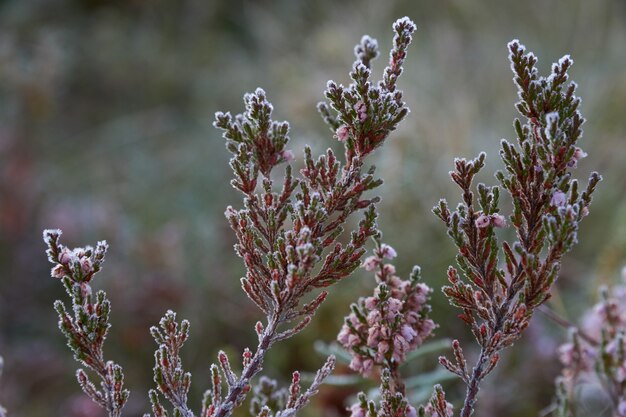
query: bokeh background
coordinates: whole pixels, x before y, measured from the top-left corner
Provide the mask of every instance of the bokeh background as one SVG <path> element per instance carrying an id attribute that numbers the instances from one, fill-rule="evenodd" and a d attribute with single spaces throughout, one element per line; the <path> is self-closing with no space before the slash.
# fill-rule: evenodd
<path id="1" fill-rule="evenodd" d="M 499 138 L 511 138 L 516 96 L 507 59 L 506 42 L 517 37 L 538 55 L 544 74 L 561 55 L 569 52 L 576 62 L 570 75 L 579 83 L 587 123 L 582 145 L 589 153 L 576 172 L 584 180 L 593 168 L 605 175 L 589 217 L 584 221 L 576 250 L 567 256 L 552 308 L 574 322 L 595 299 L 598 285 L 617 281 L 626 256 L 626 4 L 623 0 L 433 1 L 398 0 L 355 2 L 288 0 L 269 2 L 245 0 L 0 0 L 0 352 L 6 363 L 0 385 L 0 400 L 13 416 L 102 416 L 83 399 L 74 378 L 75 365 L 56 324 L 52 301 L 63 296 L 60 284 L 51 278 L 40 233 L 43 228 L 62 227 L 66 245 L 79 246 L 107 238 L 112 248 L 96 286 L 106 289 L 113 304 L 112 329 L 105 348 L 109 356 L 125 366 L 127 385 L 133 390 L 125 415 L 138 416 L 148 410 L 146 392 L 151 383 L 154 345 L 147 330 L 170 307 L 192 322 L 191 340 L 183 352 L 186 367 L 194 372 L 191 403 L 197 405 L 208 384 L 208 368 L 219 348 L 235 353 L 256 342 L 252 327 L 259 314 L 237 286 L 244 267 L 232 250 L 234 239 L 222 214 L 227 204 L 240 205 L 240 197 L 229 185 L 228 155 L 219 133 L 210 126 L 215 110 L 242 111 L 241 95 L 261 85 L 275 106 L 275 118 L 292 122 L 292 147 L 299 157 L 306 142 L 317 151 L 338 146 L 314 109 L 329 78 L 346 84 L 354 45 L 365 32 L 379 39 L 383 58 L 373 63 L 376 75 L 384 68 L 394 19 L 408 14 L 419 25 L 400 84 L 412 111 L 382 151 L 372 157 L 386 183 L 382 189 L 381 222 L 386 241 L 399 251 L 398 269 L 405 276 L 414 263 L 420 264 L 427 283 L 438 289 L 444 283 L 446 266 L 454 260 L 453 244 L 429 210 L 441 196 L 457 203 L 458 196 L 447 175 L 454 156 L 472 157 L 484 149 L 489 155 L 484 182 L 496 183 L 491 173 L 502 166 L 498 158 Z M 552 382 L 560 370 L 555 349 L 567 333 L 538 314 L 523 340 L 512 347 L 481 393 L 480 416 L 535 416 L 552 402 Z M 352 300 L 371 291 L 373 279 L 360 270 L 350 279 L 338 285 L 312 325 L 301 335 L 272 349 L 267 360 L 266 372 L 284 382 L 295 368 L 313 372 L 324 360 L 313 348 L 315 340 L 333 341 Z M 309 416 L 338 416 L 347 398 L 365 385 L 324 390 L 305 414 Z M 437 289 L 433 297 L 434 317 L 441 325 L 436 337 L 471 339 Z M 417 375 L 435 368 L 436 354 L 409 366 L 406 375 Z M 463 389 L 455 380 L 444 383 L 457 406 Z"/>

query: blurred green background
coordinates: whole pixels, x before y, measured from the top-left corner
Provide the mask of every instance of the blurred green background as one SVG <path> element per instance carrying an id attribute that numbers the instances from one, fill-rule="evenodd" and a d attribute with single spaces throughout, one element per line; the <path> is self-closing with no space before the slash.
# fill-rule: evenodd
<path id="1" fill-rule="evenodd" d="M 5 372 L 0 381 L 0 400 L 13 416 L 101 416 L 82 396 L 74 378 L 75 365 L 56 324 L 52 301 L 63 296 L 60 284 L 51 278 L 40 231 L 44 228 L 63 228 L 65 244 L 76 247 L 106 238 L 112 247 L 95 287 L 106 289 L 113 304 L 113 327 L 105 346 L 107 355 L 125 366 L 127 385 L 133 390 L 125 415 L 138 416 L 148 410 L 146 392 L 151 383 L 154 345 L 147 330 L 169 307 L 192 322 L 191 342 L 183 350 L 185 366 L 194 372 L 191 404 L 198 405 L 201 394 L 208 386 L 208 368 L 220 347 L 236 354 L 256 342 L 252 327 L 260 315 L 238 287 L 244 267 L 232 250 L 234 239 L 222 214 L 227 204 L 240 205 L 240 197 L 229 185 L 228 155 L 219 133 L 210 126 L 215 110 L 242 111 L 241 95 L 261 85 L 275 106 L 275 119 L 291 121 L 292 148 L 300 158 L 305 142 L 318 151 L 338 146 L 314 109 L 329 78 L 347 84 L 354 45 L 365 32 L 379 39 L 382 58 L 374 63 L 375 74 L 380 75 L 390 47 L 392 21 L 407 14 L 419 25 L 400 84 L 412 111 L 382 150 L 372 158 L 385 182 L 380 222 L 387 242 L 399 251 L 398 269 L 405 277 L 414 262 L 421 265 L 426 282 L 437 289 L 433 296 L 434 317 L 441 325 L 436 337 L 471 338 L 439 291 L 447 265 L 454 261 L 453 245 L 430 210 L 441 196 L 456 204 L 458 196 L 447 175 L 454 156 L 472 157 L 484 149 L 489 155 L 483 181 L 495 183 L 492 172 L 502 167 L 498 157 L 499 139 L 512 137 L 516 95 L 507 59 L 506 42 L 517 37 L 538 55 L 544 74 L 561 55 L 569 52 L 576 61 L 571 75 L 578 84 L 587 121 L 582 146 L 589 154 L 575 173 L 584 181 L 593 168 L 605 175 L 589 217 L 583 223 L 577 248 L 566 258 L 553 308 L 573 321 L 594 301 L 598 284 L 615 282 L 626 259 L 626 7 L 624 0 L 499 1 L 332 1 L 72 0 L 0 0 L 0 352 L 5 358 Z M 554 351 L 566 333 L 538 315 L 522 341 L 512 347 L 480 393 L 480 416 L 535 416 L 552 402 L 552 383 L 560 368 Z M 272 349 L 267 360 L 267 373 L 285 382 L 292 370 L 314 371 L 324 360 L 313 348 L 314 340 L 333 340 L 351 301 L 371 291 L 373 279 L 361 270 L 350 279 L 338 285 L 311 326 L 301 335 Z M 323 390 L 306 416 L 336 416 L 359 387 Z M 410 376 L 435 368 L 435 355 L 408 367 Z M 450 399 L 458 405 L 464 390 L 455 380 L 446 383 Z"/>

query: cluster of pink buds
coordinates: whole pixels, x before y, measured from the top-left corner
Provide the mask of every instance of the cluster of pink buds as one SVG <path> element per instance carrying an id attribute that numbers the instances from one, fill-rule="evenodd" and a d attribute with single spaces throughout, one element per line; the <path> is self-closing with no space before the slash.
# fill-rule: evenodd
<path id="1" fill-rule="evenodd" d="M 497 213 L 488 215 L 486 214 L 480 214 L 475 221 L 475 226 L 481 229 L 492 226 L 500 228 L 506 227 L 506 221 L 505 217 Z"/>
<path id="2" fill-rule="evenodd" d="M 357 303 L 352 305 L 352 313 L 347 317 L 337 339 L 352 355 L 350 368 L 364 375 L 369 375 L 376 365 L 388 367 L 403 362 L 406 354 L 421 345 L 426 338 L 430 336 L 436 325 L 428 316 L 430 309 L 428 302 L 429 295 L 433 290 L 419 281 L 419 268 L 414 269 L 409 280 L 403 280 L 395 275 L 394 265 L 384 263 L 384 258 L 390 259 L 396 256 L 395 250 L 386 244 L 382 244 L 375 250 L 374 255 L 365 260 L 363 266 L 368 271 L 376 270 L 376 279 L 379 284 L 375 290 L 373 296 L 359 299 Z"/>
<path id="3" fill-rule="evenodd" d="M 83 248 L 70 249 L 64 246 L 60 247 L 58 253 L 49 252 L 49 261 L 55 265 L 51 270 L 51 276 L 60 279 L 68 277 L 77 282 L 89 282 L 95 273 L 99 271 L 103 259 L 107 249 L 107 242 L 99 242 L 95 250 L 90 246 Z"/>
<path id="4" fill-rule="evenodd" d="M 576 395 L 582 385 L 594 385 L 600 390 L 604 391 L 612 406 L 616 417 L 626 417 L 626 269 L 622 273 L 624 282 L 620 285 L 614 286 L 610 292 L 606 287 L 601 290 L 601 301 L 585 314 L 580 329 L 573 331 L 569 342 L 562 345 L 559 349 L 559 357 L 564 366 L 561 376 L 558 380 L 559 385 L 557 402 L 561 408 L 566 408 L 580 400 Z"/>
<path id="5" fill-rule="evenodd" d="M 569 166 L 567 167 L 573 168 L 577 167 L 578 161 L 588 156 L 586 152 L 584 152 L 581 148 L 577 147 L 576 147 L 573 155 L 569 161 L 567 165 Z"/>
<path id="6" fill-rule="evenodd" d="M 335 133 L 336 136 L 339 141 L 344 142 L 348 139 L 350 131 L 348 127 L 349 126 L 343 125 L 338 128 L 337 129 Z"/>

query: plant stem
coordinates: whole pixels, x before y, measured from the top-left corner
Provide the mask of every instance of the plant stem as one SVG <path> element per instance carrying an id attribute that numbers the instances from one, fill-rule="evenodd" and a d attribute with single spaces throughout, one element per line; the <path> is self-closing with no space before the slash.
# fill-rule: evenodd
<path id="1" fill-rule="evenodd" d="M 236 405 L 243 400 L 242 396 L 246 396 L 244 391 L 249 385 L 249 381 L 262 370 L 262 366 L 265 354 L 272 343 L 276 333 L 277 323 L 275 319 L 271 319 L 263 334 L 256 351 L 248 366 L 243 371 L 236 384 L 229 387 L 228 394 L 222 402 L 213 417 L 227 417 L 231 415 Z"/>
<path id="2" fill-rule="evenodd" d="M 399 364 L 394 362 L 390 367 L 390 372 L 393 383 L 394 392 L 400 393 L 404 396 L 406 394 L 405 385 L 399 371 Z"/>
<path id="3" fill-rule="evenodd" d="M 468 387 L 463 407 L 460 416 L 463 417 L 470 417 L 473 411 L 473 407 L 477 399 L 477 394 L 479 390 L 479 384 L 482 378 L 483 368 L 487 361 L 488 357 L 484 348 L 482 348 L 479 358 L 472 371 L 472 375 Z"/>

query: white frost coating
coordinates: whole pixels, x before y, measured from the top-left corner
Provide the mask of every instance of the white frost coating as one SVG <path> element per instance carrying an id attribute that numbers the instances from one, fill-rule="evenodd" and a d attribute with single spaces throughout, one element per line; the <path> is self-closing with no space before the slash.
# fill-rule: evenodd
<path id="1" fill-rule="evenodd" d="M 558 60 L 558 65 L 560 66 L 564 65 L 567 60 L 569 62 L 569 66 L 573 65 L 574 61 L 568 53 L 567 55 L 565 55 Z"/>
<path id="2" fill-rule="evenodd" d="M 524 45 L 520 43 L 519 39 L 516 38 L 516 39 L 511 40 L 507 45 L 508 48 L 510 49 L 512 46 L 517 44 L 518 45 L 520 49 L 525 49 L 525 47 Z"/>
<path id="3" fill-rule="evenodd" d="M 363 35 L 361 39 L 361 43 L 362 45 L 370 47 L 371 49 L 378 48 L 378 43 L 376 39 L 368 35 Z"/>
<path id="4" fill-rule="evenodd" d="M 374 53 L 371 57 L 372 59 L 377 58 L 379 54 L 378 49 L 378 43 L 376 39 L 371 37 L 368 35 L 363 35 L 359 44 L 356 45 L 354 49 L 354 53 L 358 58 L 361 54 L 366 53 Z"/>
<path id="5" fill-rule="evenodd" d="M 406 25 L 408 30 L 412 30 L 414 31 L 417 27 L 413 21 L 407 16 L 403 16 L 405 17 L 400 18 L 395 21 L 393 25 L 394 29 L 398 26 L 403 24 Z"/>
<path id="6" fill-rule="evenodd" d="M 365 74 L 370 74 L 370 71 L 368 67 L 364 65 L 361 61 L 356 61 L 354 64 L 354 71 L 359 72 L 361 72 Z"/>
<path id="7" fill-rule="evenodd" d="M 56 235 L 60 237 L 62 235 L 62 231 L 59 229 L 45 229 L 43 232 L 43 236 L 46 243 L 50 240 L 51 236 L 52 235 Z"/>
<path id="8" fill-rule="evenodd" d="M 555 125 L 555 124 L 558 125 L 559 121 L 559 113 L 555 112 L 551 112 L 551 113 L 546 114 L 546 136 L 551 139 L 554 139 L 550 133 Z"/>

